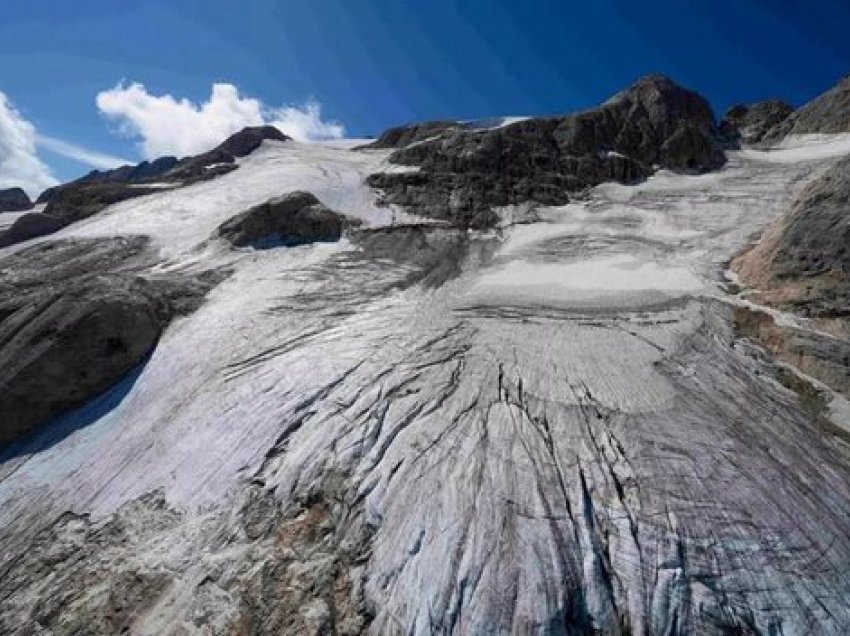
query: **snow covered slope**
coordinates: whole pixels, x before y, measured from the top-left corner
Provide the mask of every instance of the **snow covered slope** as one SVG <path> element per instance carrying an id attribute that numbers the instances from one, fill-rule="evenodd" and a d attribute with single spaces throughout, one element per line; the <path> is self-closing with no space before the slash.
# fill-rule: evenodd
<path id="1" fill-rule="evenodd" d="M 850 626 L 850 446 L 775 379 L 775 364 L 732 332 L 732 299 L 721 285 L 726 264 L 830 158 L 850 149 L 832 138 L 772 152 L 741 151 L 720 172 L 699 176 L 656 175 L 638 186 L 599 185 L 585 201 L 536 210 L 536 221 L 479 234 L 452 230 L 376 204 L 363 178 L 383 167 L 388 151 L 354 149 L 354 144 L 266 143 L 233 172 L 208 182 L 126 201 L 61 231 L 61 237 L 151 235 L 160 271 L 233 270 L 198 311 L 171 324 L 148 361 L 106 396 L 51 423 L 34 438 L 0 454 L 0 632 L 9 633 L 120 632 L 140 633 L 626 633 L 845 633 Z M 369 239 L 265 250 L 235 249 L 208 238 L 219 224 L 249 206 L 294 189 L 309 190 L 331 208 L 382 229 L 380 250 Z"/>

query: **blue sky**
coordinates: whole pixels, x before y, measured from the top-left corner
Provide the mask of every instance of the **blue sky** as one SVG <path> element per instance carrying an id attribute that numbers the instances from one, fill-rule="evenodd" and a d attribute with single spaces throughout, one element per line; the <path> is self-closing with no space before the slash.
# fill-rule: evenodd
<path id="1" fill-rule="evenodd" d="M 233 84 L 243 96 L 258 99 L 265 117 L 276 118 L 284 105 L 321 104 L 321 122 L 340 121 L 349 136 L 376 134 L 390 125 L 412 120 L 562 113 L 594 105 L 641 75 L 660 71 L 707 96 L 719 114 L 734 102 L 781 96 L 798 105 L 826 89 L 850 71 L 850 3 L 840 0 L 633 1 L 475 0 L 139 0 L 132 2 L 109 0 L 14 0 L 4 4 L 0 35 L 0 88 L 20 118 L 32 123 L 38 137 L 38 156 L 56 179 L 65 180 L 80 175 L 102 160 L 80 161 L 80 153 L 61 146 L 61 142 L 133 162 L 158 150 L 194 148 L 192 144 L 171 147 L 168 143 L 180 130 L 156 130 L 157 120 L 144 123 L 161 141 L 139 139 L 139 121 L 163 104 L 149 98 L 167 95 L 199 104 L 209 100 L 213 83 Z M 145 93 L 113 93 L 111 118 L 98 108 L 97 95 L 121 84 L 142 83 Z M 187 129 L 205 129 L 201 119 Z M 148 109 L 128 117 L 132 109 Z"/>

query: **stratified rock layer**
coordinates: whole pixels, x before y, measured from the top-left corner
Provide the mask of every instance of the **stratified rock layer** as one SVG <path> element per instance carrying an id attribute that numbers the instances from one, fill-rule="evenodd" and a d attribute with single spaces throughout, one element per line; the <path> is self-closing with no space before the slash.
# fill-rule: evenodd
<path id="1" fill-rule="evenodd" d="M 547 205 L 566 204 L 570 193 L 607 181 L 630 183 L 646 178 L 659 166 L 677 171 L 696 172 L 715 169 L 725 160 L 714 139 L 714 117 L 707 100 L 659 75 L 642 79 L 595 110 L 559 118 L 530 119 L 487 130 L 464 130 L 449 126 L 435 139 L 426 139 L 400 148 L 389 157 L 392 162 L 421 168 L 415 172 L 390 172 L 371 175 L 369 185 L 382 191 L 386 202 L 408 207 L 417 214 L 443 219 L 464 227 L 491 227 L 498 219 L 492 208 L 530 201 Z M 405 139 L 405 131 L 388 131 L 384 146 Z M 415 138 L 422 136 L 417 129 L 411 129 Z"/>

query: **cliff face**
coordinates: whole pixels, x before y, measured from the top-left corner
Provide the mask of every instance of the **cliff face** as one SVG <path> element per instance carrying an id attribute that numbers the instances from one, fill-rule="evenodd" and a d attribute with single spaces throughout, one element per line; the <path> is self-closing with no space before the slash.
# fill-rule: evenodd
<path id="1" fill-rule="evenodd" d="M 850 294 L 850 155 L 838 160 L 822 175 L 813 180 L 797 197 L 782 216 L 766 232 L 759 244 L 735 262 L 744 278 L 780 303 L 792 305 L 812 316 L 846 316 Z"/>
<path id="2" fill-rule="evenodd" d="M 747 297 L 769 307 L 794 313 L 815 329 L 800 329 L 791 325 L 778 325 L 764 313 L 755 320 L 747 319 L 748 331 L 759 340 L 765 343 L 775 355 L 845 395 L 850 396 L 850 309 L 850 179 L 850 155 L 837 160 L 805 187 L 785 209 L 784 214 L 765 231 L 756 245 L 733 260 L 732 266 L 748 289 Z"/>

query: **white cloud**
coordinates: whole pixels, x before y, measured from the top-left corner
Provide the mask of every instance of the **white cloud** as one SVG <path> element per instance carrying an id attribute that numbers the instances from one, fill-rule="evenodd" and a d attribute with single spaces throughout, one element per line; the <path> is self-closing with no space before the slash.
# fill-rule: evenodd
<path id="1" fill-rule="evenodd" d="M 32 197 L 38 194 L 46 188 L 58 183 L 51 173 L 49 168 L 38 158 L 36 146 L 37 135 L 34 126 L 22 116 L 11 104 L 4 93 L 0 91 L 0 188 L 20 186 Z"/>
<path id="2" fill-rule="evenodd" d="M 100 92 L 96 97 L 97 106 L 104 115 L 118 123 L 122 134 L 138 139 L 142 154 L 149 159 L 165 155 L 183 156 L 200 153 L 213 148 L 230 135 L 247 126 L 271 124 L 295 139 L 303 141 L 325 138 L 338 138 L 344 134 L 344 129 L 339 123 L 322 121 L 320 104 L 311 101 L 300 107 L 292 106 L 269 108 L 256 99 L 240 95 L 237 88 L 232 84 L 220 83 L 213 84 L 210 98 L 199 105 L 187 99 L 177 99 L 168 94 L 158 96 L 148 93 L 143 84 L 133 83 L 128 85 L 121 84 L 112 89 Z"/>
<path id="3" fill-rule="evenodd" d="M 283 107 L 271 111 L 273 118 L 269 122 L 285 133 L 297 140 L 331 139 L 344 137 L 345 128 L 337 122 L 329 122 L 321 120 L 321 105 L 315 101 L 310 101 L 300 108 L 291 106 Z"/>
<path id="4" fill-rule="evenodd" d="M 119 157 L 87 149 L 66 141 L 38 133 L 35 138 L 38 146 L 65 157 L 100 170 L 107 170 L 134 163 Z"/>

